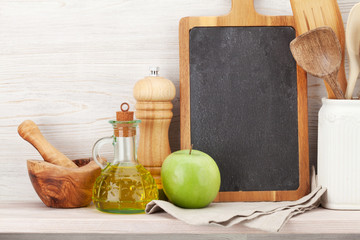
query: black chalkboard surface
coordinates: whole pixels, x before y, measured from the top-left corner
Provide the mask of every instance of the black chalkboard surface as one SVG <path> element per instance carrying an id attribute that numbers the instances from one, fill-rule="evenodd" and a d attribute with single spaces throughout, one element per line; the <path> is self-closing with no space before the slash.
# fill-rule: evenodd
<path id="1" fill-rule="evenodd" d="M 295 30 L 291 27 L 224 27 L 220 28 L 198 27 L 190 30 L 190 94 L 191 138 L 195 148 L 205 152 L 214 158 L 221 170 L 221 191 L 296 190 L 299 186 L 299 166 L 297 112 L 297 72 L 296 63 L 291 54 L 289 44 L 295 37 Z"/>
<path id="2" fill-rule="evenodd" d="M 232 11 L 229 15 L 220 17 L 193 17 L 183 18 L 180 23 L 180 79 L 181 149 L 188 149 L 191 144 L 197 149 L 207 153 L 213 157 L 219 167 L 221 175 L 221 186 L 217 201 L 272 201 L 295 200 L 309 192 L 309 183 L 306 74 L 297 65 L 290 52 L 289 44 L 297 36 L 292 16 L 266 16 L 257 14 L 253 8 L 252 0 L 234 0 Z"/>

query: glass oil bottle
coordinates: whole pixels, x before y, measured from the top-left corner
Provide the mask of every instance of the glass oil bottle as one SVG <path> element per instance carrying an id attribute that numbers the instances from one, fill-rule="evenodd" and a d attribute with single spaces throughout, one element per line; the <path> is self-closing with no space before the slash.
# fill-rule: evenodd
<path id="1" fill-rule="evenodd" d="M 106 137 L 101 139 L 96 142 L 93 148 L 93 159 L 102 167 L 102 172 L 95 182 L 93 189 L 93 201 L 97 209 L 104 212 L 113 213 L 131 214 L 136 213 L 143 213 L 147 203 L 158 198 L 158 190 L 154 179 L 148 170 L 138 163 L 136 154 L 137 146 L 136 135 L 137 127 L 141 120 L 133 120 L 133 112 L 128 111 L 130 106 L 126 103 L 121 104 L 121 111 L 117 113 L 116 121 L 110 121 L 114 130 L 114 135 L 111 137 Z M 114 145 L 114 160 L 111 162 L 106 162 L 99 156 L 99 150 L 103 145 L 108 143 Z M 122 109 L 124 105 L 127 105 L 127 110 Z"/>

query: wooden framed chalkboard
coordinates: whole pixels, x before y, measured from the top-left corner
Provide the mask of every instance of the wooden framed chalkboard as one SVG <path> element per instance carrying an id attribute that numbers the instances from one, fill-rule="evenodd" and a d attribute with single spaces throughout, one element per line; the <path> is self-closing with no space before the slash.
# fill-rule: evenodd
<path id="1" fill-rule="evenodd" d="M 230 14 L 219 17 L 187 17 L 180 20 L 180 57 L 181 149 L 187 149 L 194 143 L 194 148 L 205 152 L 212 156 L 219 166 L 222 181 L 220 191 L 216 201 L 272 201 L 297 200 L 309 192 L 308 124 L 307 115 L 307 92 L 306 73 L 297 65 L 290 52 L 289 43 L 296 37 L 293 16 L 265 16 L 256 13 L 252 0 L 233 0 Z"/>

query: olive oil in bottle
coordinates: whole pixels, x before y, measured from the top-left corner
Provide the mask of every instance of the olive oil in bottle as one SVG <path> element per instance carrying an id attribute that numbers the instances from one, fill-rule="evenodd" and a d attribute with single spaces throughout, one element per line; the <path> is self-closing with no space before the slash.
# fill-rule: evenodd
<path id="1" fill-rule="evenodd" d="M 137 125 L 142 121 L 138 120 L 133 120 L 133 112 L 129 112 L 123 110 L 121 106 L 122 112 L 117 112 L 117 121 L 110 121 L 114 129 L 114 136 L 103 138 L 96 142 L 93 148 L 93 157 L 103 170 L 101 174 L 95 182 L 93 189 L 93 201 L 97 209 L 104 212 L 129 214 L 136 213 L 143 213 L 148 202 L 158 199 L 158 190 L 154 179 L 148 170 L 138 163 L 136 156 L 136 133 Z M 102 145 L 108 143 L 114 145 L 114 160 L 110 163 L 104 163 L 99 154 L 99 150 Z"/>
<path id="2" fill-rule="evenodd" d="M 158 191 L 154 180 L 150 173 L 141 165 L 131 166 L 127 167 L 119 165 L 109 165 L 105 170 L 104 168 L 102 175 L 96 179 L 93 191 L 93 200 L 97 209 L 101 211 L 113 213 L 143 213 L 146 205 L 152 200 L 158 198 Z"/>

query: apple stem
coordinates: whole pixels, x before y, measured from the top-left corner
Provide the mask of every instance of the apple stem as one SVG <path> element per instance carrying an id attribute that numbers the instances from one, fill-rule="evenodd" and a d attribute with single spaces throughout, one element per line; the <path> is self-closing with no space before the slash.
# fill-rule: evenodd
<path id="1" fill-rule="evenodd" d="M 189 154 L 190 156 L 192 151 L 193 145 L 194 144 L 191 144 L 190 151 L 189 150 Z"/>

